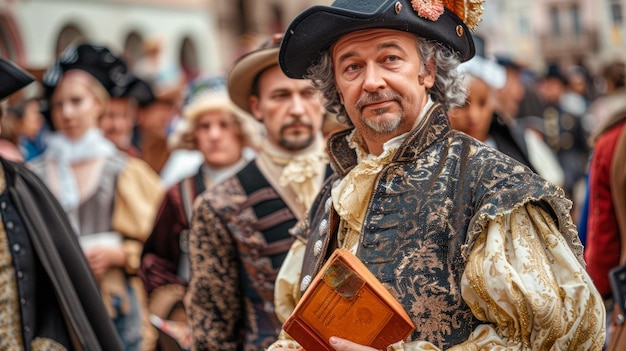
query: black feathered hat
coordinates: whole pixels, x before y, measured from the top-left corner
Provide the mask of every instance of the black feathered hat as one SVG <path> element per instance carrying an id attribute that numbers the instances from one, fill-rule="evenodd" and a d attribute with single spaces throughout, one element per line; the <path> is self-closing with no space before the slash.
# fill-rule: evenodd
<path id="1" fill-rule="evenodd" d="M 34 77 L 7 59 L 0 57 L 0 100 L 5 98 L 34 81 Z"/>
<path id="2" fill-rule="evenodd" d="M 76 69 L 84 71 L 93 76 L 105 89 L 110 95 L 115 96 L 120 94 L 117 90 L 123 90 L 131 80 L 132 76 L 128 72 L 125 62 L 118 57 L 112 54 L 108 48 L 89 44 L 81 44 L 77 46 L 70 46 L 59 56 L 58 61 L 53 64 L 44 74 L 42 83 L 46 91 L 45 97 L 50 97 L 65 72 Z"/>
<path id="3" fill-rule="evenodd" d="M 131 99 L 135 100 L 139 107 L 145 107 L 156 101 L 156 97 L 152 88 L 150 84 L 144 80 L 133 75 L 125 85 L 120 86 L 114 90 L 111 94 L 111 98 L 120 98 Z"/>
<path id="4" fill-rule="evenodd" d="M 294 19 L 286 30 L 279 53 L 279 64 L 286 75 L 292 78 L 302 78 L 306 75 L 308 67 L 317 62 L 321 54 L 342 36 L 355 31 L 377 28 L 386 28 L 415 33 L 417 36 L 442 43 L 458 54 L 461 61 L 466 61 L 474 56 L 475 48 L 469 29 L 473 29 L 480 20 L 483 0 L 337 0 L 330 6 L 314 6 L 304 11 Z"/>
<path id="5" fill-rule="evenodd" d="M 41 111 L 48 122 L 51 129 L 55 130 L 51 120 L 49 104 L 54 92 L 65 72 L 72 70 L 81 70 L 93 76 L 102 86 L 110 96 L 119 96 L 123 91 L 127 89 L 133 78 L 129 73 L 125 62 L 118 57 L 112 54 L 108 48 L 84 43 L 76 46 L 71 46 L 63 51 L 56 62 L 50 66 L 44 74 L 42 81 L 44 92 Z"/>

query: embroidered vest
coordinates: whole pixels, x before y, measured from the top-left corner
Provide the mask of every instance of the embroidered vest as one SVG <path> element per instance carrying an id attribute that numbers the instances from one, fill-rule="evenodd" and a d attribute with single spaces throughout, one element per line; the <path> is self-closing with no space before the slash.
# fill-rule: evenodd
<path id="1" fill-rule="evenodd" d="M 259 350 L 276 340 L 281 325 L 274 311 L 274 285 L 280 266 L 284 260 L 294 239 L 287 231 L 296 224 L 295 216 L 258 168 L 256 162 L 252 161 L 233 177 L 215 186 L 212 193 L 217 195 L 211 198 L 212 207 L 227 225 L 236 243 L 241 263 L 241 280 L 246 305 L 253 308 L 247 311 L 246 322 L 245 342 L 246 346 L 259 345 Z"/>

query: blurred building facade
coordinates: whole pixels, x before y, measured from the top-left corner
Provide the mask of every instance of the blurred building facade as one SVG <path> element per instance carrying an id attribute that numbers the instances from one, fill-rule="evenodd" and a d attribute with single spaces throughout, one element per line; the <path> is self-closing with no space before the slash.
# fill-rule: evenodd
<path id="1" fill-rule="evenodd" d="M 37 0 L 0 0 L 0 55 L 11 58 L 31 70 L 42 70 L 50 64 L 63 47 L 80 38 L 108 46 L 115 51 L 123 54 L 132 65 L 138 61 L 145 50 L 160 49 L 164 67 L 177 67 L 190 77 L 201 72 L 209 74 L 222 73 L 229 69 L 235 59 L 267 39 L 272 33 L 281 32 L 298 13 L 311 5 L 320 4 L 329 5 L 333 0 Z M 486 0 L 483 21 L 478 27 L 478 33 L 487 38 L 487 53 L 508 55 L 540 73 L 549 62 L 564 65 L 583 65 L 593 70 L 609 60 L 626 57 L 626 24 L 624 20 L 626 0 Z"/>
<path id="2" fill-rule="evenodd" d="M 317 0 L 293 1 L 279 0 L 46 0 L 0 0 L 0 55 L 7 57 L 36 73 L 45 70 L 63 49 L 73 42 L 82 41 L 108 46 L 111 50 L 125 57 L 131 66 L 135 65 L 147 54 L 153 54 L 156 49 L 164 71 L 177 70 L 192 78 L 199 74 L 219 74 L 225 72 L 236 58 L 269 37 L 273 32 L 282 32 L 293 17 L 309 6 L 316 4 L 327 4 L 331 1 Z"/>
<path id="3" fill-rule="evenodd" d="M 626 59 L 626 23 L 624 23 L 624 11 L 626 11 L 626 0 L 487 0 L 484 5 L 485 9 L 484 21 L 478 26 L 478 33 L 486 37 L 488 42 L 488 52 L 494 55 L 505 54 L 523 63 L 540 74 L 548 64 L 555 63 L 563 67 L 574 65 L 584 66 L 592 71 L 598 70 L 605 63 L 618 58 Z"/>

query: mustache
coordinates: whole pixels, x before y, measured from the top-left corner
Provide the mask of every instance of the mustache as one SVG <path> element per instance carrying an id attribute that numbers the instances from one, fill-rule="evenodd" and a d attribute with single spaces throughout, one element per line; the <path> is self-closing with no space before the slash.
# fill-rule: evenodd
<path id="1" fill-rule="evenodd" d="M 313 130 L 313 126 L 311 123 L 300 118 L 296 118 L 288 123 L 281 126 L 280 131 L 280 133 L 284 132 L 286 129 L 297 124 L 302 125 L 309 129 L 309 130 Z"/>
<path id="2" fill-rule="evenodd" d="M 360 110 L 367 105 L 377 103 L 383 101 L 393 100 L 401 103 L 401 95 L 394 91 L 382 91 L 384 92 L 369 93 L 365 93 L 359 98 L 355 104 L 355 107 Z"/>

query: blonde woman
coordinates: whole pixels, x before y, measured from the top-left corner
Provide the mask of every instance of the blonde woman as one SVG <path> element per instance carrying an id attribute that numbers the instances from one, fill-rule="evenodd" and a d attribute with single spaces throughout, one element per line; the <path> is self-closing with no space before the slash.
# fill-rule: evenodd
<path id="1" fill-rule="evenodd" d="M 73 48 L 68 49 L 48 71 L 44 78 L 48 108 L 47 116 L 54 132 L 50 137 L 46 151 L 31 163 L 32 168 L 58 199 L 68 216 L 92 271 L 100 286 L 101 292 L 109 313 L 115 324 L 126 350 L 139 350 L 141 342 L 141 313 L 137 299 L 137 292 L 132 289 L 129 277 L 133 275 L 138 267 L 142 243 L 149 233 L 158 203 L 162 196 L 162 189 L 157 176 L 145 163 L 122 153 L 109 141 L 105 138 L 97 127 L 98 118 L 103 114 L 109 99 L 109 92 L 126 83 L 126 68 L 123 62 L 114 56 L 104 47 L 83 44 Z"/>

